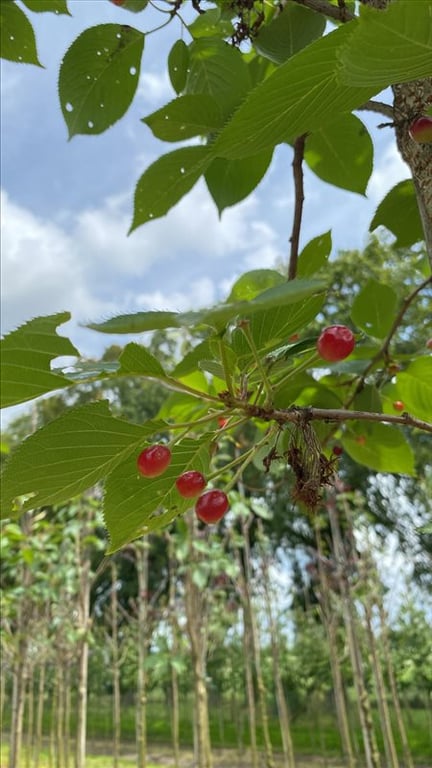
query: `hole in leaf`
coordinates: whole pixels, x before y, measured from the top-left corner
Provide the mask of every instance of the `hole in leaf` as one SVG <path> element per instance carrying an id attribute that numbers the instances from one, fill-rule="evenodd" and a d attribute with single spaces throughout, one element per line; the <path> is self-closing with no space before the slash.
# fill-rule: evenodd
<path id="1" fill-rule="evenodd" d="M 92 121 L 88 121 L 88 123 L 87 124 L 90 129 L 94 128 L 94 123 Z"/>
<path id="2" fill-rule="evenodd" d="M 73 109 L 73 105 L 69 102 L 68 101 L 65 105 L 65 110 L 69 112 L 72 112 L 74 108 Z"/>
<path id="3" fill-rule="evenodd" d="M 180 168 L 180 173 L 183 174 L 185 173 L 185 168 L 183 167 Z"/>
<path id="4" fill-rule="evenodd" d="M 97 55 L 100 56 L 102 55 L 101 51 L 97 51 Z"/>
<path id="5" fill-rule="evenodd" d="M 121 33 L 117 33 L 116 36 L 117 39 L 121 39 L 122 36 Z"/>
<path id="6" fill-rule="evenodd" d="M 135 75 L 137 72 L 137 70 L 135 66 L 131 66 L 133 67 L 130 67 L 129 72 L 131 75 Z"/>
<path id="7" fill-rule="evenodd" d="M 9 39 L 12 41 L 16 40 L 14 39 L 16 38 L 12 35 L 10 35 Z"/>
<path id="8" fill-rule="evenodd" d="M 153 213 L 149 213 L 148 216 L 150 219 L 154 217 L 154 214 Z"/>
<path id="9" fill-rule="evenodd" d="M 101 102 L 99 106 L 101 107 L 99 108 L 104 108 L 104 104 L 102 103 Z"/>

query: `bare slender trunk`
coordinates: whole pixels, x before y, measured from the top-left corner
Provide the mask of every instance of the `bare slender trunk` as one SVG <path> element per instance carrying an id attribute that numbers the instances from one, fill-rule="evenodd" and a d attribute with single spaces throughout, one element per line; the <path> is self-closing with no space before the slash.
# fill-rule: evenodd
<path id="1" fill-rule="evenodd" d="M 38 688 L 37 693 L 36 714 L 35 737 L 33 752 L 33 768 L 38 768 L 39 764 L 40 753 L 42 745 L 43 722 L 45 687 L 46 663 L 44 660 L 39 669 Z"/>
<path id="2" fill-rule="evenodd" d="M 91 562 L 88 549 L 85 545 L 82 550 L 82 541 L 89 533 L 90 510 L 85 510 L 82 529 L 77 540 L 77 560 L 80 570 L 79 576 L 78 615 L 77 625 L 80 637 L 79 645 L 78 668 L 77 728 L 76 735 L 75 768 L 85 768 L 86 756 L 87 721 L 87 699 L 90 617 Z"/>
<path id="3" fill-rule="evenodd" d="M 118 635 L 118 611 L 117 580 L 118 574 L 116 561 L 112 558 L 111 563 L 111 644 L 112 656 L 111 660 L 112 666 L 113 688 L 113 768 L 118 768 L 120 750 L 121 728 L 120 693 L 120 665 Z"/>
<path id="4" fill-rule="evenodd" d="M 57 701 L 56 705 L 55 714 L 56 742 L 56 768 L 64 768 L 64 754 L 63 750 L 64 734 L 64 702 L 65 698 L 64 693 L 64 670 L 63 663 L 60 663 L 57 668 L 56 677 L 57 677 L 56 684 Z"/>
<path id="5" fill-rule="evenodd" d="M 137 764 L 139 768 L 146 768 L 147 758 L 147 738 L 146 707 L 147 703 L 146 692 L 146 677 L 145 666 L 147 654 L 148 634 L 147 622 L 148 618 L 148 565 L 149 543 L 146 537 L 135 544 L 137 576 L 138 580 L 138 624 L 137 628 L 138 658 L 137 683 L 136 728 L 136 736 L 138 756 Z"/>
<path id="6" fill-rule="evenodd" d="M 274 768 L 274 762 L 273 751 L 270 737 L 266 696 L 267 694 L 262 673 L 261 662 L 261 653 L 259 637 L 255 611 L 252 602 L 251 592 L 252 576 L 250 545 L 248 523 L 242 518 L 242 531 L 244 542 L 243 550 L 244 566 L 244 577 L 243 582 L 245 606 L 250 633 L 257 685 L 258 700 L 260 711 L 260 715 L 263 732 L 266 761 L 266 768 Z"/>
<path id="7" fill-rule="evenodd" d="M 336 574 L 342 603 L 344 621 L 358 702 L 359 713 L 367 768 L 382 768 L 373 724 L 369 697 L 365 683 L 363 671 L 363 664 L 358 640 L 356 616 L 346 571 L 346 558 L 339 523 L 335 492 L 331 490 L 328 494 L 327 509 L 331 527 L 334 553 L 337 566 Z"/>
<path id="8" fill-rule="evenodd" d="M 276 697 L 282 742 L 285 768 L 295 768 L 295 759 L 291 734 L 290 719 L 282 681 L 279 645 L 280 641 L 277 626 L 272 607 L 273 601 L 271 593 L 269 569 L 269 559 L 268 554 L 265 550 L 264 535 L 262 523 L 259 520 L 259 528 L 262 545 L 261 557 L 264 598 L 271 643 L 272 653 L 273 674 L 276 692 Z"/>
<path id="9" fill-rule="evenodd" d="M 179 649 L 179 631 L 176 610 L 176 561 L 172 539 L 169 535 L 168 538 L 168 557 L 169 579 L 169 621 L 171 629 L 171 652 L 174 660 L 178 655 Z M 171 662 L 171 687 L 172 709 L 171 717 L 172 739 L 174 762 L 174 768 L 179 768 L 180 764 L 179 718 L 179 688 L 178 673 L 175 664 Z"/>
<path id="10" fill-rule="evenodd" d="M 187 623 L 187 630 L 190 642 L 194 684 L 195 718 L 196 735 L 195 744 L 198 768 L 212 768 L 212 757 L 211 750 L 207 691 L 206 682 L 207 628 L 207 610 L 204 591 L 198 588 L 193 578 L 194 570 L 198 562 L 197 553 L 193 546 L 195 538 L 195 518 L 188 514 L 187 518 L 190 540 L 190 555 L 185 576 L 185 607 Z"/>
<path id="11" fill-rule="evenodd" d="M 315 525 L 318 558 L 317 559 L 320 588 L 319 599 L 321 618 L 327 635 L 331 668 L 334 690 L 335 702 L 339 731 L 341 737 L 343 754 L 348 768 L 355 768 L 357 764 L 352 745 L 346 702 L 345 688 L 338 654 L 337 631 L 336 626 L 337 616 L 332 609 L 330 584 L 324 566 L 322 541 L 319 526 Z"/>
<path id="12" fill-rule="evenodd" d="M 26 738 L 25 761 L 25 767 L 30 768 L 32 749 L 34 734 L 34 666 L 29 664 L 28 676 L 27 701 L 26 724 Z"/>

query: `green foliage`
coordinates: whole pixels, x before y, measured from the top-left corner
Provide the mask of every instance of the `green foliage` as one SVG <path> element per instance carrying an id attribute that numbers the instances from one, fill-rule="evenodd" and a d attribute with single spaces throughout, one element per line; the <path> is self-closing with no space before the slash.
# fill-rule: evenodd
<path id="1" fill-rule="evenodd" d="M 135 94 L 139 79 L 140 63 L 144 45 L 144 35 L 139 31 L 129 26 L 114 24 L 104 24 L 85 30 L 74 42 L 65 55 L 60 69 L 59 82 L 59 94 L 62 112 L 71 138 L 76 134 L 99 134 L 114 124 L 127 110 Z"/>
<path id="2" fill-rule="evenodd" d="M 394 322 L 398 302 L 398 298 L 393 289 L 374 280 L 369 280 L 364 286 L 356 298 L 353 304 L 351 315 L 353 322 L 366 333 L 376 338 L 383 339 L 389 332 Z"/>
<path id="3" fill-rule="evenodd" d="M 382 200 L 377 209 L 370 225 L 370 231 L 374 231 L 379 226 L 384 226 L 396 236 L 396 247 L 401 248 L 413 245 L 423 239 L 423 232 L 415 194 L 414 186 L 411 178 L 397 184 Z"/>
<path id="4" fill-rule="evenodd" d="M 1 372 L 1 407 L 6 407 L 30 400 L 48 392 L 71 385 L 65 376 L 50 372 L 50 362 L 54 359 L 61 356 L 79 356 L 79 353 L 67 338 L 58 336 L 55 331 L 58 325 L 67 322 L 70 318 L 70 314 L 66 312 L 43 318 L 36 318 L 29 321 L 18 329 L 8 334 L 0 343 L 2 361 Z"/>
<path id="5" fill-rule="evenodd" d="M 33 64 L 41 66 L 38 57 L 34 32 L 31 24 L 24 12 L 11 0 L 7 0 L 0 4 L 1 42 L 1 54 L 3 58 L 17 62 Z"/>

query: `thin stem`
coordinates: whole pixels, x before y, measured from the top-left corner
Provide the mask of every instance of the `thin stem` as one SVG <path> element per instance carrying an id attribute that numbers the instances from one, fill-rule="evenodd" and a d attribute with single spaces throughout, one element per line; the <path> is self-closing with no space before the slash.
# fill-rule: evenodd
<path id="1" fill-rule="evenodd" d="M 303 134 L 297 138 L 294 144 L 294 155 L 292 164 L 294 181 L 295 195 L 295 203 L 292 233 L 290 239 L 291 246 L 288 273 L 288 280 L 292 280 L 296 278 L 300 235 L 304 197 L 303 170 L 302 166 L 304 157 L 305 142 L 307 134 Z"/>
<path id="2" fill-rule="evenodd" d="M 293 0 L 300 5 L 306 6 L 308 8 L 329 17 L 342 22 L 346 22 L 356 18 L 355 14 L 354 14 L 347 9 L 345 5 L 341 5 L 337 7 L 329 3 L 328 0 Z"/>
<path id="3" fill-rule="evenodd" d="M 366 378 L 368 374 L 373 368 L 378 361 L 382 358 L 386 359 L 388 356 L 388 352 L 391 341 L 409 307 L 416 297 L 427 285 L 432 284 L 432 277 L 427 277 L 420 285 L 416 287 L 408 297 L 404 300 L 400 309 L 396 316 L 388 334 L 381 347 L 369 363 L 358 380 L 353 392 L 344 404 L 347 409 L 354 400 L 356 396 L 362 389 Z"/>
<path id="4" fill-rule="evenodd" d="M 394 112 L 393 107 L 385 103 L 380 101 L 369 100 L 358 107 L 356 107 L 356 111 L 369 111 L 381 114 L 393 120 L 394 118 Z"/>
<path id="5" fill-rule="evenodd" d="M 267 400 L 270 401 L 273 393 L 272 386 L 267 376 L 265 369 L 259 356 L 250 330 L 249 321 L 242 321 L 239 326 L 243 332 L 251 350 L 258 370 L 262 377 L 262 381 L 267 394 Z"/>
<path id="6" fill-rule="evenodd" d="M 226 349 L 222 339 L 219 339 L 219 349 L 222 365 L 224 372 L 228 391 L 233 395 L 233 390 L 232 379 L 230 370 L 228 360 L 226 353 Z"/>

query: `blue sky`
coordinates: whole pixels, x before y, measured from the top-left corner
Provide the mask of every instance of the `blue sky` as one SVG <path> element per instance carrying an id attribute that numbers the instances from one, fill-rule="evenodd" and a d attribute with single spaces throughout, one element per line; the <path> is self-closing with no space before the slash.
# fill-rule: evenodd
<path id="1" fill-rule="evenodd" d="M 42 68 L 2 62 L 2 328 L 4 333 L 32 317 L 69 309 L 74 321 L 64 327 L 83 355 L 97 355 L 114 339 L 80 328 L 78 323 L 145 309 L 185 309 L 208 305 L 224 297 L 235 277 L 249 269 L 274 266 L 287 258 L 293 211 L 293 190 L 290 147 L 277 148 L 269 173 L 254 194 L 238 206 L 224 212 L 221 220 L 203 182 L 164 218 L 148 224 L 126 237 L 132 214 L 132 200 L 135 183 L 154 158 L 174 148 L 156 140 L 140 119 L 174 97 L 166 72 L 166 56 L 173 42 L 181 35 L 178 20 L 146 39 L 139 86 L 135 99 L 126 117 L 100 136 L 76 136 L 69 142 L 57 95 L 58 68 L 65 51 L 82 30 L 99 23 L 115 22 L 131 24 L 145 31 L 161 22 L 150 7 L 142 14 L 131 14 L 105 0 L 68 0 L 72 17 L 29 13 L 35 29 Z M 321 181 L 305 169 L 306 198 L 301 246 L 331 228 L 335 253 L 342 248 L 361 248 L 366 244 L 368 226 L 377 203 L 396 182 L 409 175 L 396 150 L 392 131 L 375 129 L 386 118 L 362 112 L 360 116 L 372 133 L 375 146 L 375 163 L 367 198 L 337 189 Z"/>

